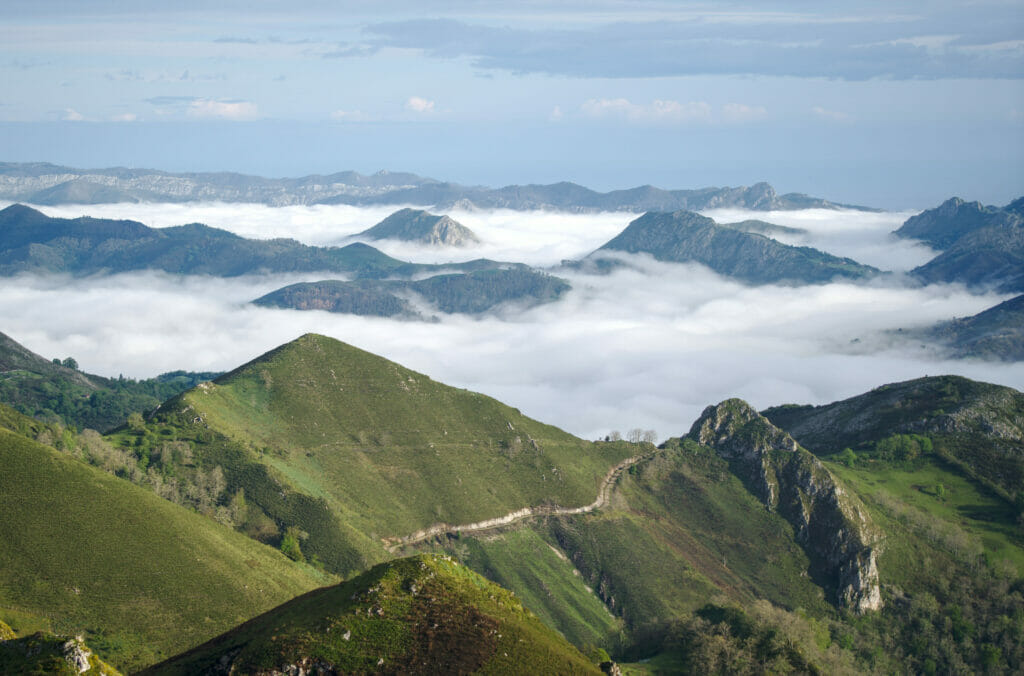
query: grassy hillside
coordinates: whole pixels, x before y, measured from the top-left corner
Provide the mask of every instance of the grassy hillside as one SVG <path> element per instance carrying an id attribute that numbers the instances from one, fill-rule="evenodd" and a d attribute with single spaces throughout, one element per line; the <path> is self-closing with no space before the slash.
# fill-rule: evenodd
<path id="1" fill-rule="evenodd" d="M 446 549 L 460 561 L 489 579 L 514 592 L 524 604 L 548 625 L 558 630 L 573 644 L 582 648 L 602 646 L 609 649 L 619 643 L 623 625 L 586 583 L 564 553 L 541 535 L 537 527 L 517 530 L 477 537 L 463 536 L 447 544 Z"/>
<path id="2" fill-rule="evenodd" d="M 174 477 L 185 464 L 222 469 L 229 495 L 242 488 L 249 511 L 271 521 L 273 531 L 263 539 L 280 544 L 288 527 L 300 529 L 301 550 L 337 572 L 352 573 L 386 557 L 382 538 L 404 536 L 436 523 L 463 524 L 501 516 L 522 507 L 552 504 L 575 507 L 592 503 L 609 468 L 633 452 L 628 444 L 592 444 L 535 421 L 489 397 L 436 383 L 426 376 L 330 338 L 309 334 L 266 354 L 209 384 L 204 384 L 166 403 L 139 429 L 126 428 L 111 436 L 113 442 L 147 460 L 153 469 Z M 188 460 L 175 450 L 186 443 Z"/>
<path id="3" fill-rule="evenodd" d="M 820 588 L 804 574 L 810 565 L 807 556 L 794 540 L 792 528 L 781 516 L 766 511 L 761 504 L 730 471 L 728 463 L 706 449 L 690 442 L 668 441 L 662 454 L 638 466 L 623 478 L 613 509 L 599 514 L 552 520 L 550 533 L 600 595 L 634 629 L 690 614 L 719 593 L 744 604 L 761 597 L 788 608 L 802 607 L 820 615 L 831 611 Z"/>
<path id="4" fill-rule="evenodd" d="M 20 632 L 48 629 L 61 634 L 82 634 L 101 657 L 123 670 L 139 667 L 200 642 L 299 593 L 324 583 L 325 577 L 238 533 L 8 429 L 12 427 L 28 430 L 38 424 L 2 407 L 6 424 L 0 431 L 0 568 L 0 618 Z"/>
<path id="5" fill-rule="evenodd" d="M 446 557 L 423 555 L 384 563 L 348 582 L 304 595 L 249 622 L 192 651 L 147 670 L 146 674 L 195 674 L 218 668 L 230 669 L 232 673 L 295 673 L 296 667 L 351 674 L 527 673 L 598 674 L 600 669 L 527 610 L 514 595 Z"/>

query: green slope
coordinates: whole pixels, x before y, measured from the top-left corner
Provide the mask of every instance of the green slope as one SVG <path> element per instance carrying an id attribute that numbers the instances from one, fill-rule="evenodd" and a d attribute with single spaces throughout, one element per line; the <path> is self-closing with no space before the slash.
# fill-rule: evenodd
<path id="1" fill-rule="evenodd" d="M 0 431 L 0 598 L 0 618 L 21 629 L 47 627 L 61 634 L 84 634 L 92 648 L 113 664 L 124 669 L 142 666 L 197 643 L 326 580 L 311 569 L 291 563 L 284 556 L 217 523 L 165 501 L 147 491 L 26 438 L 8 428 L 30 429 L 36 424 L 1 406 L 6 424 Z"/>
<path id="2" fill-rule="evenodd" d="M 601 673 L 598 668 L 519 603 L 515 596 L 446 557 L 423 555 L 384 563 L 348 582 L 304 595 L 189 652 L 147 670 L 147 674 L 197 674 L 219 669 L 236 674 L 298 673 L 297 668 L 322 673 L 438 674 L 445 673 L 471 674 L 542 673 L 580 674 Z"/>
<path id="3" fill-rule="evenodd" d="M 547 625 L 557 629 L 577 647 L 596 646 L 609 647 L 618 644 L 622 627 L 621 619 L 617 618 L 586 583 L 563 552 L 541 535 L 538 528 L 523 529 L 477 537 L 463 536 L 449 543 L 446 549 L 469 567 L 515 593 L 529 609 L 538 615 Z"/>
<path id="4" fill-rule="evenodd" d="M 134 452 L 156 457 L 151 450 L 173 439 L 192 444 L 196 464 L 223 467 L 230 494 L 243 487 L 249 506 L 263 511 L 282 531 L 293 525 L 308 534 L 301 551 L 318 556 L 329 569 L 348 574 L 386 557 L 384 538 L 401 537 L 437 523 L 462 524 L 503 516 L 522 507 L 554 504 L 569 507 L 591 504 L 608 470 L 632 451 L 626 444 L 592 444 L 533 420 L 489 397 L 444 385 L 394 363 L 332 339 L 309 334 L 272 351 L 209 384 L 202 385 L 164 404 L 141 431 L 123 430 L 110 439 Z M 162 453 L 160 463 L 174 463 Z"/>

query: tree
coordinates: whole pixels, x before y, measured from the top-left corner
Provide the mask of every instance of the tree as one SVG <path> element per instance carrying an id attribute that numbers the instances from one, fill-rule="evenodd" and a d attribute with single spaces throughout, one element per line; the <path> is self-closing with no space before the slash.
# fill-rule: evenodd
<path id="1" fill-rule="evenodd" d="M 607 441 L 620 441 L 622 438 L 621 433 L 617 430 L 612 430 L 607 437 Z"/>
<path id="2" fill-rule="evenodd" d="M 141 431 L 144 427 L 144 419 L 140 412 L 132 412 L 127 419 L 127 423 L 130 429 L 134 431 Z"/>
<path id="3" fill-rule="evenodd" d="M 658 436 L 655 430 L 648 429 L 643 431 L 643 441 L 647 443 L 654 444 L 657 442 Z"/>
<path id="4" fill-rule="evenodd" d="M 77 370 L 78 368 L 78 364 L 76 360 L 71 357 L 67 357 L 60 363 L 65 367 L 70 369 Z"/>
<path id="5" fill-rule="evenodd" d="M 286 530 L 281 542 L 280 549 L 286 556 L 295 561 L 303 562 L 305 559 L 300 548 L 300 539 L 302 532 L 296 526 L 289 526 Z"/>
<path id="6" fill-rule="evenodd" d="M 640 443 L 643 438 L 643 430 L 638 428 L 634 428 L 628 431 L 628 441 L 633 444 Z"/>

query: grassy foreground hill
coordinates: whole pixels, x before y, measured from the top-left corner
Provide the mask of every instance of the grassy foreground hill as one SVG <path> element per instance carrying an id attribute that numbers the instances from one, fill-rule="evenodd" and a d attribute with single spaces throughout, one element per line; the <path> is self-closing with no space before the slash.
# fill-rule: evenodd
<path id="1" fill-rule="evenodd" d="M 65 635 L 83 634 L 93 650 L 121 670 L 132 670 L 186 648 L 330 579 L 310 568 L 293 563 L 281 554 L 207 518 L 170 503 L 141 488 L 30 439 L 43 425 L 0 405 L 0 582 L 0 618 L 22 634 L 44 628 Z"/>
<path id="2" fill-rule="evenodd" d="M 799 415 L 802 407 L 779 407 L 766 413 L 823 458 L 816 470 L 805 451 L 787 460 L 785 447 L 763 453 L 764 465 L 741 459 L 766 439 L 787 437 L 762 418 L 752 430 L 722 426 L 716 434 L 672 439 L 623 475 L 608 507 L 594 513 L 550 518 L 517 532 L 501 532 L 450 539 L 440 547 L 509 587 L 580 646 L 592 641 L 612 652 L 617 661 L 650 660 L 630 667 L 637 673 L 711 672 L 752 673 L 777 660 L 775 670 L 819 673 L 1008 673 L 1024 669 L 1024 545 L 1020 508 L 1009 489 L 986 476 L 990 450 L 1004 448 L 1024 410 L 1020 392 L 957 378 L 935 378 L 888 386 L 860 397 L 872 406 L 807 408 L 814 435 L 782 419 L 783 412 Z M 837 505 L 850 500 L 872 525 L 867 542 L 875 553 L 881 609 L 860 616 L 836 603 L 834 578 L 827 577 L 829 549 L 847 537 L 847 526 L 815 527 L 815 512 L 830 522 L 828 484 L 834 485 Z M 950 424 L 966 430 L 962 448 L 976 451 L 958 458 L 948 451 Z M 798 487 L 810 478 L 818 487 L 789 503 L 783 479 Z M 618 627 L 589 610 L 591 598 L 599 600 L 622 624 Z M 840 450 L 848 442 L 858 449 L 851 460 Z M 586 593 L 578 592 L 573 580 L 584 583 Z M 823 466 L 832 478 L 819 479 Z"/>
<path id="3" fill-rule="evenodd" d="M 281 545 L 289 529 L 294 529 L 304 556 L 314 556 L 330 570 L 348 575 L 386 558 L 385 539 L 402 537 L 436 524 L 463 524 L 496 518 L 522 508 L 549 505 L 576 507 L 591 504 L 611 467 L 636 451 L 628 444 L 594 444 L 523 416 L 518 410 L 479 394 L 437 383 L 424 375 L 330 338 L 310 333 L 163 404 L 140 429 L 125 428 L 110 437 L 112 442 L 148 460 L 153 469 L 173 476 L 184 461 L 177 445 L 188 445 L 188 462 L 207 468 L 221 467 L 229 496 L 243 490 L 249 516 L 240 528 L 266 541 Z"/>
<path id="4" fill-rule="evenodd" d="M 423 555 L 386 562 L 338 586 L 317 590 L 287 603 L 191 651 L 148 669 L 143 674 L 185 675 L 216 672 L 246 674 L 269 673 L 422 674 L 502 674 L 517 673 L 600 674 L 601 670 L 558 634 L 546 626 L 512 594 L 447 557 Z"/>

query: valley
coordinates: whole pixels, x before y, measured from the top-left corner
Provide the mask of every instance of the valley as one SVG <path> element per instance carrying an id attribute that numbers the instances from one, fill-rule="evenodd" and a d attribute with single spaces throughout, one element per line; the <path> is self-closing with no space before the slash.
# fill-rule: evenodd
<path id="1" fill-rule="evenodd" d="M 572 217 L 564 227 L 575 252 L 553 264 L 501 255 L 495 241 L 528 242 L 540 228 L 557 227 L 558 215 L 457 212 L 457 219 L 426 210 L 401 209 L 371 228 L 355 220 L 314 244 L 194 224 L 161 228 L 111 218 L 59 217 L 19 204 L 0 211 L 0 262 L 12 332 L 0 338 L 0 461 L 5 469 L 0 590 L 0 668 L 88 663 L 88 673 L 166 673 L 346 670 L 386 673 L 444 669 L 504 673 L 522 662 L 544 673 L 640 673 L 789 671 L 809 674 L 1014 670 L 1024 658 L 1023 397 L 1013 265 L 977 277 L 975 263 L 952 269 L 942 261 L 985 259 L 991 242 L 1018 227 L 1014 210 L 953 201 L 914 217 L 817 205 L 788 212 L 769 199 L 757 219 L 723 206 L 714 218 L 686 211 Z M 936 261 L 953 271 L 949 279 L 925 284 L 921 272 Z M 115 377 L 92 375 L 131 362 L 133 351 L 144 367 Z M 104 316 L 80 316 L 73 306 L 106 302 Z"/>

